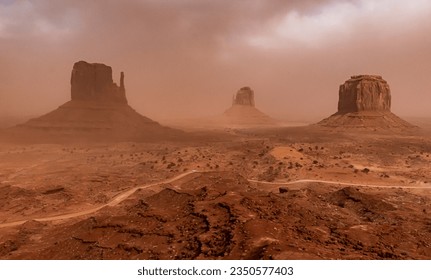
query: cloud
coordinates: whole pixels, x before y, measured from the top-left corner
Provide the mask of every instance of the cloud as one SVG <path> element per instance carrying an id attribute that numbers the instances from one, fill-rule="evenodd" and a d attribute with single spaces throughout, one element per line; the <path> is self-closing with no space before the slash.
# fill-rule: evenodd
<path id="1" fill-rule="evenodd" d="M 79 19 L 76 12 L 68 9 L 58 14 L 49 14 L 42 4 L 44 1 L 39 2 L 24 0 L 22 1 L 13 1 L 0 3 L 0 38 L 6 39 L 21 38 L 35 38 L 42 37 L 46 40 L 58 40 L 70 35 L 79 24 Z"/>
<path id="2" fill-rule="evenodd" d="M 356 36 L 361 37 L 362 33 L 366 32 L 370 35 L 381 35 L 406 32 L 410 31 L 412 26 L 426 24 L 430 15 L 431 1 L 402 1 L 398 0 L 392 1 L 384 0 L 380 1 L 364 0 L 359 1 L 342 1 L 331 3 L 320 8 L 313 13 L 307 13 L 301 12 L 295 9 L 288 11 L 285 15 L 270 23 L 261 31 L 246 38 L 246 40 L 251 46 L 259 48 L 282 48 L 292 44 L 309 47 L 321 47 L 341 38 L 345 40 L 352 40 Z"/>
<path id="3" fill-rule="evenodd" d="M 113 67 L 116 80 L 120 71 L 125 71 L 127 94 L 131 105 L 143 114 L 156 117 L 215 114 L 224 111 L 229 104 L 231 95 L 241 86 L 249 85 L 256 91 L 257 106 L 271 114 L 289 117 L 310 117 L 311 113 L 319 117 L 335 111 L 338 85 L 354 74 L 367 73 L 381 74 L 390 82 L 394 97 L 394 110 L 406 114 L 413 113 L 426 114 L 430 111 L 426 104 L 431 86 L 428 75 L 431 71 L 431 2 L 423 0 L 402 1 L 340 0 L 269 0 L 228 1 L 192 0 L 175 1 L 159 0 L 94 1 L 48 0 L 24 1 L 0 1 L 0 75 L 4 82 L 0 84 L 0 106 L 14 113 L 41 114 L 68 100 L 70 71 L 74 61 L 103 62 Z"/>

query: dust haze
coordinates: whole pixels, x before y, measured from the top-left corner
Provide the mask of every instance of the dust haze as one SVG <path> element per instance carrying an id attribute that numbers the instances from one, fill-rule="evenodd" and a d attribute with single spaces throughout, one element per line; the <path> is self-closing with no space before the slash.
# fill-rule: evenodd
<path id="1" fill-rule="evenodd" d="M 13 1 L 1 0 L 0 5 L 0 60 L 1 64 L 0 103 L 1 115 L 26 117 L 40 115 L 56 108 L 69 99 L 70 85 L 70 67 L 75 61 L 102 62 L 112 66 L 114 70 L 114 81 L 119 83 L 119 72 L 124 70 L 129 102 L 137 111 L 156 120 L 161 119 L 208 116 L 222 113 L 230 104 L 232 95 L 242 86 L 251 86 L 256 93 L 256 102 L 261 109 L 275 117 L 296 120 L 316 120 L 336 111 L 338 86 L 353 74 L 380 74 L 391 84 L 393 99 L 392 111 L 402 116 L 429 116 L 431 57 L 431 3 L 427 1 L 268 1 L 94 1 Z"/>
<path id="2" fill-rule="evenodd" d="M 154 260 L 183 259 L 229 260 L 236 259 L 395 259 L 400 260 L 431 259 L 430 209 L 431 205 L 431 117 L 429 112 L 431 80 L 431 2 L 394 0 L 320 1 L 133 0 L 125 1 L 0 1 L 0 259 L 150 259 Z"/>

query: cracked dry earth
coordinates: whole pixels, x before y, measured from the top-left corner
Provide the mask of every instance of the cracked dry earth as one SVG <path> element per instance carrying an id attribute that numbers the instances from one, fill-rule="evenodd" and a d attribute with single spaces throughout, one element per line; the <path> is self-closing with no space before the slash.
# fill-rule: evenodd
<path id="1" fill-rule="evenodd" d="M 431 202 L 429 190 L 386 189 L 342 186 L 314 183 L 294 185 L 280 189 L 276 186 L 267 187 L 249 182 L 236 172 L 209 172 L 196 175 L 180 183 L 137 192 L 115 207 L 107 207 L 89 217 L 50 224 L 31 221 L 10 230 L 0 240 L 0 258 L 5 259 L 431 259 L 431 220 L 429 213 Z"/>

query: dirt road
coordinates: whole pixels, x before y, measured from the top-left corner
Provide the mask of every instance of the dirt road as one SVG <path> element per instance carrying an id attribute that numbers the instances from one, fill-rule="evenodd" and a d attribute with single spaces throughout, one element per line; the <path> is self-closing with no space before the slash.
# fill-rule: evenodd
<path id="1" fill-rule="evenodd" d="M 206 173 L 211 171 L 203 171 L 191 170 L 169 179 L 158 182 L 135 187 L 117 195 L 110 201 L 105 204 L 92 208 L 71 213 L 64 214 L 53 216 L 31 219 L 36 221 L 43 222 L 62 220 L 68 219 L 91 214 L 94 213 L 107 206 L 115 206 L 125 200 L 138 190 L 145 189 L 165 184 L 169 184 L 179 180 L 192 174 L 201 173 Z M 391 188 L 414 189 L 431 189 L 431 184 L 410 186 L 388 185 L 378 185 L 358 183 L 354 183 L 331 181 L 323 180 L 307 179 L 285 182 L 268 182 L 248 179 L 249 182 L 262 184 L 284 186 L 305 183 L 317 183 L 341 185 L 369 187 L 374 188 Z M 20 225 L 30 220 L 22 220 L 18 221 L 0 224 L 0 228 L 12 227 Z"/>

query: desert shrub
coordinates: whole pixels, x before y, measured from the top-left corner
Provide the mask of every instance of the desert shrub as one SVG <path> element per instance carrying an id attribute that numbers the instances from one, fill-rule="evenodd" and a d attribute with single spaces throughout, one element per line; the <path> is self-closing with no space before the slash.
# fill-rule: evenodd
<path id="1" fill-rule="evenodd" d="M 366 174 L 367 174 L 371 171 L 369 170 L 371 169 L 366 168 L 362 169 L 362 172 Z"/>

